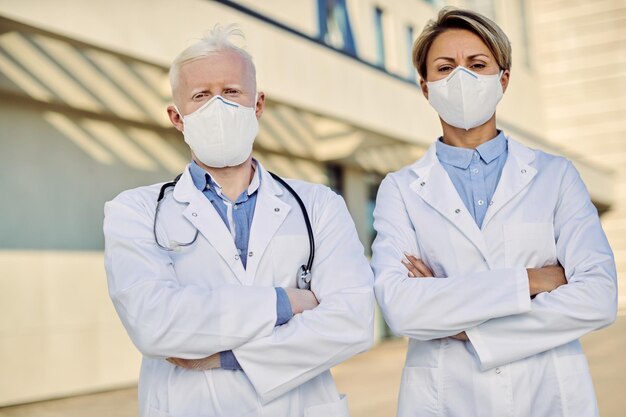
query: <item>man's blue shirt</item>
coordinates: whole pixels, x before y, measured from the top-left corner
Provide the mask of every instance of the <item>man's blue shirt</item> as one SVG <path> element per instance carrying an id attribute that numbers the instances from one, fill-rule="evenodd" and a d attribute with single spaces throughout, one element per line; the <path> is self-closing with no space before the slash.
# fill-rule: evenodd
<path id="1" fill-rule="evenodd" d="M 193 160 L 189 167 L 194 184 L 198 190 L 202 191 L 205 196 L 211 203 L 216 210 L 233 237 L 237 249 L 244 268 L 247 266 L 248 248 L 250 233 L 260 182 L 260 170 L 256 169 L 249 187 L 241 193 L 234 203 L 223 194 L 221 186 L 202 168 Z M 277 298 L 277 318 L 276 325 L 281 325 L 289 321 L 293 315 L 291 305 L 284 288 L 275 287 Z M 221 352 L 221 364 L 223 369 L 242 369 L 231 351 Z M 256 168 L 256 161 L 253 162 Z"/>

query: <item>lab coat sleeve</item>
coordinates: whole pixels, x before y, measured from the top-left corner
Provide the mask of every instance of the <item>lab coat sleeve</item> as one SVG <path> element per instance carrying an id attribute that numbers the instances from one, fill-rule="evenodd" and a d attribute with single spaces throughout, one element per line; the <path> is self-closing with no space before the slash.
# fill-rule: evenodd
<path id="1" fill-rule="evenodd" d="M 190 285 L 180 285 L 168 253 L 156 246 L 152 230 L 154 211 L 142 206 L 141 200 L 130 198 L 127 191 L 105 206 L 104 232 L 105 238 L 105 263 L 110 295 L 119 316 L 134 344 L 145 356 L 199 359 L 221 351 L 229 350 L 252 339 L 265 336 L 271 333 L 276 323 L 276 290 L 271 287 L 257 287 L 236 285 L 225 285 L 212 290 Z"/>
<path id="2" fill-rule="evenodd" d="M 533 300 L 530 313 L 490 320 L 466 332 L 479 358 L 483 369 L 488 369 L 543 352 L 575 340 L 591 331 L 607 326 L 615 320 L 617 309 L 617 294 L 616 271 L 613 255 L 600 223 L 597 212 L 581 178 L 569 161 L 559 192 L 559 201 L 555 213 L 554 223 L 557 258 L 565 270 L 568 283 L 549 293 L 541 293 Z"/>
<path id="3" fill-rule="evenodd" d="M 394 176 L 388 176 L 380 185 L 374 215 L 374 224 L 377 234 L 373 247 L 372 267 L 375 273 L 375 290 L 378 303 L 390 328 L 397 334 L 420 340 L 429 340 L 452 336 L 493 318 L 523 313 L 531 308 L 526 268 L 490 270 L 445 278 L 411 278 L 407 276 L 407 269 L 401 262 L 404 257 L 403 252 L 419 254 L 416 232 Z"/>
<path id="4" fill-rule="evenodd" d="M 263 402 L 268 402 L 272 400 L 358 353 L 368 349 L 373 341 L 374 296 L 372 287 L 373 277 L 351 218 L 341 197 L 328 191 L 329 196 L 318 222 L 314 223 L 315 243 L 315 258 L 312 270 L 312 289 L 319 301 L 319 305 L 314 309 L 296 315 L 286 324 L 275 328 L 271 335 L 251 341 L 233 350 L 235 355 Z"/>

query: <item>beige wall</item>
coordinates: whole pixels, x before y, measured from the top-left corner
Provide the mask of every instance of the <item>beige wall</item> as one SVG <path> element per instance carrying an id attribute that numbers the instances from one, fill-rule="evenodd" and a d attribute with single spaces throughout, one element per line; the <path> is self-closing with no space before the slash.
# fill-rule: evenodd
<path id="1" fill-rule="evenodd" d="M 0 251 L 0 304 L 3 308 L 0 320 L 0 405 L 32 401 L 58 396 L 135 384 L 139 369 L 139 355 L 133 347 L 115 313 L 107 294 L 101 251 Z"/>
<path id="2" fill-rule="evenodd" d="M 626 3 L 622 0 L 607 0 L 588 2 L 553 1 L 534 0 L 530 2 L 534 29 L 534 61 L 541 77 L 547 125 L 547 137 L 556 144 L 586 160 L 610 169 L 614 171 L 613 206 L 601 219 L 614 251 L 620 280 L 621 307 L 626 306 Z"/>
<path id="3" fill-rule="evenodd" d="M 256 61 L 260 84 L 270 98 L 256 145 L 260 160 L 281 175 L 325 183 L 325 163 L 332 162 L 344 165 L 345 198 L 364 244 L 369 245 L 368 186 L 381 174 L 415 160 L 440 132 L 438 118 L 414 84 L 211 1 L 185 0 L 175 5 L 164 0 L 56 1 L 0 0 L 0 16 L 35 26 L 35 30 L 0 18 L 0 179 L 11 178 L 3 187 L 6 194 L 17 196 L 0 221 L 0 303 L 3 307 L 0 329 L 0 406 L 129 384 L 137 379 L 138 356 L 125 334 L 108 299 L 102 262 L 101 205 L 123 189 L 171 178 L 188 160 L 189 152 L 163 116 L 169 97 L 165 68 L 180 49 L 216 23 L 238 22 L 248 35 L 248 45 Z M 367 1 L 347 0 L 358 50 L 366 62 L 375 61 L 373 6 L 385 9 L 386 70 L 406 77 L 406 25 L 414 25 L 416 35 L 436 10 L 425 2 L 396 0 Z M 516 64 L 512 83 L 498 111 L 507 131 L 532 146 L 559 153 L 566 141 L 545 142 L 546 130 L 535 69 Z M 316 34 L 315 1 L 297 2 L 274 0 L 260 4 L 258 10 L 312 36 Z M 581 159 L 577 163 L 595 196 L 607 202 L 606 173 Z M 519 24 L 513 3 L 499 1 L 495 10 L 519 51 Z M 624 149 L 607 136 L 605 157 L 582 156 L 587 160 L 618 168 L 614 155 Z M 618 243 L 626 224 L 623 215 L 607 214 L 613 241 Z M 625 196 L 622 177 L 615 213 L 622 213 Z M 548 112 L 551 133 L 570 128 L 555 124 L 552 113 Z M 591 133 L 613 123 L 597 123 Z M 624 270 L 625 241 L 619 259 Z M 590 146 L 581 136 L 580 146 Z M 295 4 L 305 4 L 298 13 Z M 260 3 L 245 1 L 251 7 Z"/>

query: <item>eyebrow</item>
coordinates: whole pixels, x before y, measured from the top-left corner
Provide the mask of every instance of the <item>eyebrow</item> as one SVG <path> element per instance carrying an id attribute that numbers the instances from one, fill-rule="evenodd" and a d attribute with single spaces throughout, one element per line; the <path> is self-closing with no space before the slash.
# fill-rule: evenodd
<path id="1" fill-rule="evenodd" d="M 489 56 L 483 53 L 478 53 L 468 56 L 467 58 L 471 60 L 472 59 L 474 59 L 480 56 L 482 56 L 486 58 L 489 58 Z M 434 61 L 441 60 L 449 61 L 453 61 L 456 59 L 452 57 L 448 57 L 442 56 L 434 59 Z"/>

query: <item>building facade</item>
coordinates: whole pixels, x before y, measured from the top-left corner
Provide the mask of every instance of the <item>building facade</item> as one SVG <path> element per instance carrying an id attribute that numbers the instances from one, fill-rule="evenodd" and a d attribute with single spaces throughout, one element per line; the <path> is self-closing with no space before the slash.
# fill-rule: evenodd
<path id="1" fill-rule="evenodd" d="M 372 214 L 376 188 L 384 175 L 416 160 L 439 135 L 439 120 L 420 92 L 410 54 L 413 39 L 443 4 L 471 7 L 496 19 L 513 41 L 515 62 L 511 84 L 498 110 L 500 127 L 515 138 L 531 146 L 571 157 L 581 172 L 598 207 L 606 211 L 626 197 L 612 191 L 612 173 L 606 169 L 606 158 L 589 158 L 550 136 L 561 129 L 553 120 L 557 105 L 544 98 L 532 46 L 535 28 L 527 16 L 536 10 L 523 1 L 327 0 L 210 1 L 184 0 L 174 3 L 161 0 L 62 1 L 0 0 L 0 182 L 5 194 L 0 221 L 0 300 L 4 313 L 0 321 L 0 406 L 128 385 L 137 382 L 139 356 L 126 335 L 108 299 L 103 265 L 102 204 L 124 189 L 167 180 L 178 174 L 189 160 L 190 154 L 179 133 L 169 126 L 165 110 L 170 101 L 167 69 L 174 55 L 215 24 L 237 23 L 247 35 L 246 46 L 255 59 L 260 89 L 266 93 L 268 102 L 254 154 L 270 169 L 283 176 L 325 183 L 344 196 L 367 252 L 373 239 Z M 623 214 L 617 214 L 615 231 L 626 226 Z M 385 337 L 385 327 L 380 323 L 378 336 Z"/>

